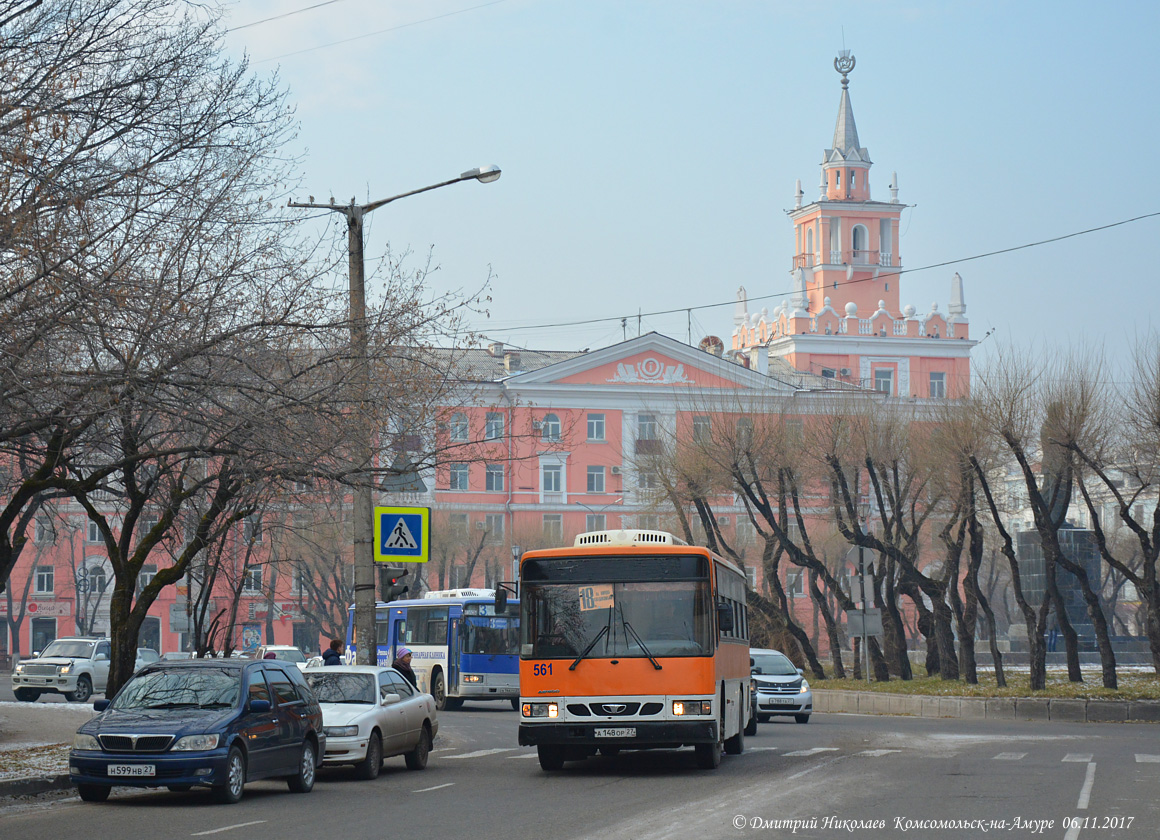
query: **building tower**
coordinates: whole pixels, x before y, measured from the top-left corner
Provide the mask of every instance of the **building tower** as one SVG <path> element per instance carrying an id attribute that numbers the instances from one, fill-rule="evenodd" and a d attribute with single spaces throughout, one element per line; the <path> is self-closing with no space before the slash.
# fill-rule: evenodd
<path id="1" fill-rule="evenodd" d="M 844 49 L 833 63 L 842 80 L 839 107 L 831 148 L 824 150 L 817 199 L 806 205 L 799 179 L 793 209 L 788 212 L 794 226 L 795 253 L 792 265 L 792 293 L 772 313 L 740 311 L 746 299 L 742 289 L 734 319 L 733 349 L 749 353 L 755 362 L 764 350 L 796 369 L 869 387 L 897 396 L 934 398 L 966 396 L 969 389 L 969 352 L 976 342 L 970 341 L 961 276 L 953 275 L 949 316 L 940 312 L 936 302 L 925 315 L 900 303 L 902 264 L 899 252 L 899 220 L 905 205 L 899 202 L 897 174 L 892 172 L 889 201 L 876 201 L 871 198 L 869 150 L 860 144 L 849 89 L 849 76 L 855 65 L 855 57 Z"/>

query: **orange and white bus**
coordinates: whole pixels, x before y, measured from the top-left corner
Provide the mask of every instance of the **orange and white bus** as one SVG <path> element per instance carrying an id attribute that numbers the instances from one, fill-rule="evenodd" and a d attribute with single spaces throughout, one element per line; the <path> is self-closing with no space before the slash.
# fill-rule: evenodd
<path id="1" fill-rule="evenodd" d="M 716 769 L 723 753 L 741 753 L 746 727 L 753 734 L 754 711 L 750 706 L 750 668 L 744 574 L 737 566 L 702 547 L 692 546 L 664 531 L 630 530 L 579 534 L 573 547 L 528 552 L 522 557 L 519 594 L 521 619 L 519 744 L 536 746 L 543 770 L 559 770 L 565 761 L 630 749 L 694 747 L 699 766 Z"/>

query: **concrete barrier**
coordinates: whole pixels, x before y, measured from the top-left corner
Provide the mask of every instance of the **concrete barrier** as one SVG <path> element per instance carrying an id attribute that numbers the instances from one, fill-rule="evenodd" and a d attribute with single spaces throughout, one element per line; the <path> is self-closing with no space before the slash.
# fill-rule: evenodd
<path id="1" fill-rule="evenodd" d="M 814 711 L 824 713 L 851 713 L 942 718 L 1070 722 L 1141 722 L 1160 723 L 1160 701 L 1116 701 L 1061 698 L 996 698 L 950 697 L 819 689 L 814 688 Z"/>

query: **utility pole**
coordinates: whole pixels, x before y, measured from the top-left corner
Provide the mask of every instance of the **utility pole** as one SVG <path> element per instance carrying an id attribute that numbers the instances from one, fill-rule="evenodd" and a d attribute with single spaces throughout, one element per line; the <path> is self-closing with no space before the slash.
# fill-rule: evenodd
<path id="1" fill-rule="evenodd" d="M 356 662 L 361 665 L 377 665 L 377 649 L 372 487 L 374 463 L 374 433 L 365 422 L 356 425 L 353 456 L 359 477 L 354 486 L 353 511 L 354 588 L 355 608 L 354 628 L 357 639 Z M 369 383 L 365 297 L 363 219 L 365 215 L 393 201 L 463 181 L 472 180 L 489 183 L 499 179 L 502 170 L 494 166 L 484 166 L 464 172 L 459 177 L 359 206 L 353 197 L 348 205 L 337 205 L 332 197 L 329 204 L 315 204 L 312 195 L 307 203 L 288 202 L 288 207 L 321 209 L 344 214 L 348 227 L 348 258 L 351 349 L 356 368 L 352 381 L 352 404 L 363 407 L 368 397 Z"/>

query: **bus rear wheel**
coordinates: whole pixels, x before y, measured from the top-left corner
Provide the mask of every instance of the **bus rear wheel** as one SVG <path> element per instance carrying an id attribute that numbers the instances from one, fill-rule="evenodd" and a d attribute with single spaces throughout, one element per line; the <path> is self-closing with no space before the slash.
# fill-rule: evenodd
<path id="1" fill-rule="evenodd" d="M 563 747 L 552 745 L 544 745 L 542 744 L 537 746 L 538 759 L 542 770 L 547 771 L 556 771 L 562 769 L 565 758 L 565 753 Z"/>
<path id="2" fill-rule="evenodd" d="M 432 675 L 431 689 L 431 693 L 434 699 L 436 708 L 439 712 L 445 710 L 447 704 L 447 700 L 444 676 L 442 671 L 437 671 Z"/>

